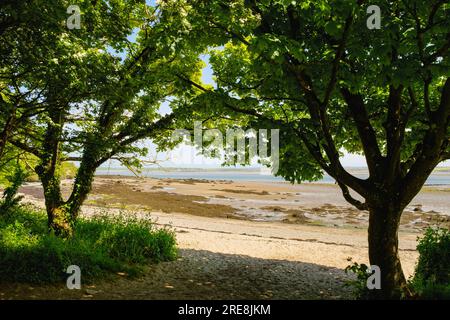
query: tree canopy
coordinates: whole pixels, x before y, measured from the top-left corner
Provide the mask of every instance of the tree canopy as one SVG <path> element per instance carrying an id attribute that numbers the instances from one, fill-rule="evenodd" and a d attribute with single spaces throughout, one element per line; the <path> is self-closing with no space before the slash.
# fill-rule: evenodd
<path id="1" fill-rule="evenodd" d="M 90 190 L 95 170 L 105 161 L 114 158 L 127 165 L 138 165 L 136 156 L 145 154 L 147 150 L 135 142 L 155 136 L 170 127 L 175 118 L 173 114 L 162 116 L 158 111 L 162 102 L 172 97 L 174 111 L 177 99 L 191 92 L 175 74 L 182 73 L 198 80 L 202 64 L 195 46 L 188 45 L 187 38 L 177 24 L 156 7 L 149 7 L 142 1 L 112 0 L 80 3 L 81 29 L 69 29 L 66 25 L 68 1 L 32 2 L 26 1 L 5 5 L 6 17 L 18 18 L 2 31 L 3 48 L 1 70 L 5 85 L 2 89 L 2 102 L 8 107 L 2 109 L 5 141 L 36 156 L 40 160 L 35 170 L 43 183 L 50 226 L 56 230 L 67 229 L 76 218 L 80 207 Z M 60 187 L 60 168 L 63 161 L 79 161 L 80 163 L 71 195 L 67 200 L 62 197 Z M 35 11 L 42 13 L 37 18 L 33 16 Z M 31 35 L 38 32 L 36 38 Z"/>
<path id="2" fill-rule="evenodd" d="M 399 287 L 405 288 L 406 284 L 398 257 L 398 224 L 402 211 L 420 190 L 431 172 L 441 162 L 449 158 L 450 86 L 450 4 L 446 1 L 377 1 L 382 21 L 380 29 L 367 28 L 369 2 L 361 1 L 226 1 L 212 1 L 163 1 L 166 5 L 176 4 L 187 11 L 192 30 L 211 38 L 211 63 L 218 87 L 212 89 L 185 77 L 186 81 L 203 93 L 192 102 L 208 117 L 223 119 L 226 115 L 251 127 L 280 128 L 282 133 L 280 140 L 280 169 L 277 174 L 293 182 L 319 179 L 325 171 L 335 179 L 347 201 L 358 208 L 370 211 L 369 252 L 371 263 L 380 266 L 383 271 L 383 297 L 399 295 Z M 342 165 L 340 159 L 344 150 L 365 155 L 370 177 L 362 179 L 352 175 Z"/>

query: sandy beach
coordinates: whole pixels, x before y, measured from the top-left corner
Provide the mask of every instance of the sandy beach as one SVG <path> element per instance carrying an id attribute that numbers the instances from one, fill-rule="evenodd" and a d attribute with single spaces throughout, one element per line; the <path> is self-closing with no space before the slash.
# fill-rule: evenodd
<path id="1" fill-rule="evenodd" d="M 0 298 L 63 299 L 238 299 L 345 299 L 353 297 L 351 290 L 343 285 L 352 278 L 342 270 L 353 261 L 367 264 L 367 213 L 351 208 L 343 199 L 337 187 L 333 185 L 317 184 L 292 185 L 287 183 L 240 182 L 222 181 L 124 178 L 117 176 L 107 177 L 101 176 L 96 178 L 93 191 L 83 209 L 84 217 L 101 213 L 114 214 L 134 214 L 143 219 L 151 219 L 160 226 L 172 228 L 176 234 L 181 257 L 176 261 L 150 266 L 144 276 L 137 279 L 130 279 L 124 274 L 117 275 L 116 279 L 92 284 L 79 291 L 68 291 L 63 285 L 33 286 L 24 284 L 4 285 L 0 286 Z M 445 187 L 426 187 L 405 211 L 400 231 L 400 254 L 404 270 L 408 278 L 413 272 L 418 255 L 415 249 L 417 238 L 430 225 L 450 226 L 449 189 Z M 29 183 L 21 189 L 26 201 L 37 206 L 43 207 L 42 189 L 38 183 Z M 63 181 L 67 193 L 72 181 Z"/>

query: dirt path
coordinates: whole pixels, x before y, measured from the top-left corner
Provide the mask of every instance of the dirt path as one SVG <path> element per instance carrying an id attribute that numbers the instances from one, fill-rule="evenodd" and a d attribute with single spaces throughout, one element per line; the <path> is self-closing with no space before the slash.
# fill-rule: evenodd
<path id="1" fill-rule="evenodd" d="M 305 263 L 279 260 L 259 259 L 247 256 L 213 253 L 208 251 L 183 249 L 180 253 L 182 257 L 177 261 L 150 266 L 145 276 L 134 280 L 119 277 L 113 281 L 104 282 L 89 286 L 84 286 L 82 290 L 69 291 L 61 285 L 54 286 L 6 285 L 0 286 L 0 299 L 138 299 L 255 299 L 335 299 L 352 298 L 351 292 L 343 286 L 346 276 L 341 270 Z"/>

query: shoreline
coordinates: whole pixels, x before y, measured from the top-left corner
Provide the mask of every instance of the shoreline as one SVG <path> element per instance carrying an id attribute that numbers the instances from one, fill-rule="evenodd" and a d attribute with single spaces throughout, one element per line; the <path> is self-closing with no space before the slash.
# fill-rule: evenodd
<path id="1" fill-rule="evenodd" d="M 295 185 L 288 183 L 220 180 L 155 178 L 140 178 L 124 176 L 96 176 L 91 193 L 84 204 L 87 206 L 133 210 L 137 209 L 154 212 L 175 213 L 182 213 L 215 218 L 231 218 L 241 220 L 273 222 L 280 222 L 291 224 L 319 225 L 342 228 L 368 228 L 368 212 L 358 210 L 346 202 L 337 186 L 328 184 L 301 184 Z M 402 219 L 400 229 L 418 233 L 423 232 L 428 226 L 437 225 L 450 228 L 449 189 L 440 187 L 425 187 L 405 210 Z M 28 183 L 20 189 L 21 193 L 38 200 L 43 200 L 43 191 L 40 183 Z M 73 181 L 64 179 L 62 186 L 64 197 L 69 196 Z"/>
<path id="2" fill-rule="evenodd" d="M 257 168 L 186 168 L 169 167 L 165 168 L 143 168 L 139 177 L 146 178 L 157 178 L 186 179 L 190 177 L 195 179 L 216 180 L 224 179 L 228 181 L 258 182 L 289 183 L 282 178 L 273 176 L 271 173 Z M 450 167 L 437 167 L 427 180 L 424 186 L 437 186 L 450 188 Z M 103 177 L 113 176 L 132 177 L 136 178 L 135 173 L 123 168 L 101 168 L 97 171 L 96 176 Z M 369 174 L 367 168 L 361 167 L 348 167 L 347 170 L 352 174 L 362 179 L 366 179 Z M 326 174 L 321 180 L 308 182 L 303 182 L 306 184 L 335 184 L 335 180 Z"/>

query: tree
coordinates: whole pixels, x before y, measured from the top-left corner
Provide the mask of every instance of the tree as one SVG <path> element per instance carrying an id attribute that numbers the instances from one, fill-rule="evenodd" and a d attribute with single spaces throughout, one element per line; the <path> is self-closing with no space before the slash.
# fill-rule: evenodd
<path id="1" fill-rule="evenodd" d="M 41 30 L 62 29 L 53 19 L 48 19 L 46 13 L 53 14 L 62 18 L 63 8 L 61 1 L 48 1 L 44 4 L 37 1 L 5 0 L 0 4 L 0 41 L 2 45 L 0 49 L 0 160 L 3 156 L 9 139 L 17 128 L 26 125 L 27 120 L 45 109 L 41 93 L 30 83 L 27 83 L 27 78 L 31 72 L 40 73 L 48 67 L 52 60 L 49 56 L 53 51 L 53 45 L 58 39 L 58 32 L 45 33 Z"/>
<path id="2" fill-rule="evenodd" d="M 171 28 L 170 16 L 166 17 L 155 7 L 147 7 L 144 1 L 122 0 L 84 2 L 79 6 L 83 15 L 80 29 L 69 30 L 65 25 L 67 1 L 55 1 L 48 8 L 41 32 L 54 38 L 54 43 L 44 48 L 37 42 L 30 42 L 34 52 L 48 50 L 45 55 L 31 54 L 31 60 L 25 59 L 18 53 L 18 64 L 12 68 L 12 74 L 17 75 L 19 67 L 30 70 L 21 78 L 14 77 L 16 84 L 10 79 L 6 83 L 8 91 L 17 86 L 19 92 L 30 92 L 29 96 L 40 96 L 31 100 L 19 95 L 29 109 L 41 106 L 41 111 L 28 118 L 25 125 L 14 127 L 14 136 L 8 142 L 37 157 L 39 162 L 35 169 L 43 185 L 49 228 L 59 236 L 71 236 L 81 207 L 91 189 L 95 170 L 108 159 L 116 159 L 129 165 L 138 165 L 137 156 L 146 154 L 146 149 L 135 143 L 141 140 L 157 136 L 169 128 L 175 117 L 173 113 L 162 117 L 158 111 L 162 102 L 172 97 L 172 106 L 175 113 L 177 101 L 175 97 L 189 94 L 175 74 L 182 73 L 198 79 L 201 65 L 198 55 L 179 34 L 180 28 Z M 61 190 L 61 164 L 65 161 L 80 161 L 71 195 L 64 200 Z M 12 42 L 12 52 L 23 46 L 23 42 Z M 20 6 L 15 15 L 23 13 Z"/>
<path id="3" fill-rule="evenodd" d="M 277 174 L 293 182 L 319 179 L 324 171 L 335 179 L 347 201 L 358 209 L 370 211 L 368 236 L 370 264 L 381 267 L 381 290 L 374 291 L 374 298 L 397 298 L 409 294 L 398 253 L 398 231 L 400 218 L 404 209 L 418 193 L 435 167 L 450 156 L 450 67 L 449 63 L 450 33 L 450 6 L 448 1 L 437 0 L 427 3 L 420 0 L 402 1 L 376 1 L 381 8 L 382 22 L 381 30 L 369 30 L 366 25 L 368 4 L 364 1 L 346 1 L 328 0 L 295 2 L 291 1 L 216 1 L 205 1 L 176 1 L 188 14 L 191 31 L 206 35 L 210 42 L 211 63 L 216 77 L 217 89 L 208 88 L 184 75 L 179 76 L 203 93 L 194 103 L 203 107 L 204 117 L 232 117 L 249 126 L 281 129 L 280 146 L 280 169 Z M 353 176 L 340 163 L 342 150 L 365 155 L 370 177 L 363 179 Z M 162 1 L 168 6 L 175 1 Z"/>

